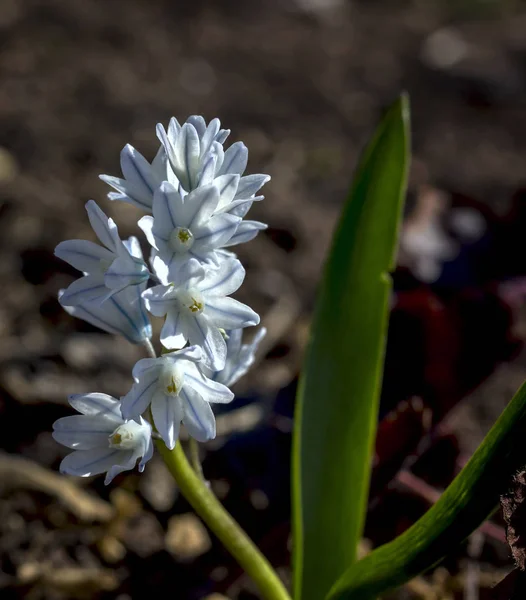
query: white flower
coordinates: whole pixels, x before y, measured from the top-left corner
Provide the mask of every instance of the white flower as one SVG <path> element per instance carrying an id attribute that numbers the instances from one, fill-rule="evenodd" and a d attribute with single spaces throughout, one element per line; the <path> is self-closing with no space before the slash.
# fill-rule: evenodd
<path id="1" fill-rule="evenodd" d="M 79 318 L 109 333 L 123 336 L 132 343 L 139 344 L 152 337 L 152 326 L 141 295 L 146 288 L 146 282 L 137 286 L 128 287 L 105 300 L 101 303 L 99 299 L 89 300 L 75 306 L 67 306 L 61 303 L 64 290 L 59 291 L 59 301 L 67 312 L 74 317 Z"/>
<path id="2" fill-rule="evenodd" d="M 97 298 L 104 299 L 109 297 L 128 286 L 141 284 L 149 279 L 148 269 L 143 260 L 138 240 L 132 237 L 125 243 L 120 239 L 116 225 L 113 220 L 107 217 L 94 201 L 90 200 L 86 203 L 86 208 L 90 222 L 103 247 L 86 240 L 70 240 L 60 243 L 55 250 L 55 255 L 67 262 L 77 269 L 84 272 L 85 276 L 73 282 L 65 291 L 61 299 L 62 304 L 72 306 Z"/>
<path id="3" fill-rule="evenodd" d="M 127 144 L 121 152 L 120 159 L 121 169 L 124 177 L 123 179 L 107 175 L 100 175 L 99 178 L 117 191 L 108 193 L 108 199 L 113 200 L 120 200 L 136 206 L 148 212 L 152 211 L 153 198 L 155 191 L 164 180 L 170 181 L 177 185 L 178 181 L 169 165 L 164 148 L 160 147 L 158 152 L 151 164 L 131 145 Z"/>
<path id="4" fill-rule="evenodd" d="M 242 330 L 238 329 L 226 332 L 227 357 L 224 369 L 220 371 L 214 372 L 211 378 L 229 387 L 233 386 L 247 372 L 254 362 L 257 350 L 260 343 L 268 331 L 263 326 L 256 334 L 253 339 L 249 344 L 242 344 Z"/>
<path id="5" fill-rule="evenodd" d="M 218 206 L 220 197 L 218 188 L 213 184 L 201 187 L 183 196 L 169 182 L 164 182 L 154 195 L 153 216 L 145 216 L 139 222 L 139 226 L 144 232 L 149 242 L 156 250 L 152 263 L 155 273 L 165 285 L 177 279 L 179 269 L 192 258 L 207 262 L 217 262 L 214 251 L 226 245 L 236 232 L 242 218 L 227 214 L 214 214 Z"/>
<path id="6" fill-rule="evenodd" d="M 117 474 L 134 468 L 140 458 L 139 471 L 142 472 L 146 463 L 153 455 L 153 446 L 151 436 L 151 426 L 143 419 L 139 417 L 137 421 L 126 421 L 122 418 L 119 401 L 109 395 L 98 393 L 71 395 L 68 402 L 81 414 L 58 419 L 54 424 L 53 436 L 56 441 L 75 450 L 64 458 L 60 466 L 61 473 L 85 477 L 106 472 L 105 484 L 109 484 Z"/>
<path id="7" fill-rule="evenodd" d="M 190 435 L 199 441 L 204 441 L 214 438 L 216 433 L 215 418 L 209 403 L 229 403 L 233 398 L 233 393 L 223 384 L 211 380 L 201 373 L 196 363 L 201 359 L 201 350 L 195 345 L 154 359 L 143 359 L 136 363 L 133 372 L 135 383 L 129 393 L 121 399 L 123 417 L 132 418 L 143 413 L 150 405 L 154 424 L 169 449 L 173 449 L 179 436 L 180 422 L 184 424 Z"/>
<path id="8" fill-rule="evenodd" d="M 245 270 L 237 259 L 231 258 L 223 260 L 218 268 L 204 267 L 196 260 L 192 259 L 182 267 L 177 285 L 160 285 L 146 290 L 143 294 L 147 308 L 155 316 L 167 316 L 161 332 L 161 343 L 168 349 L 182 348 L 186 342 L 203 348 L 203 362 L 212 370 L 220 370 L 224 367 L 227 353 L 226 343 L 221 330 L 237 329 L 259 324 L 259 317 L 252 309 L 228 296 L 239 288 L 245 276 Z"/>
<path id="9" fill-rule="evenodd" d="M 169 164 L 185 191 L 189 192 L 199 186 L 211 183 L 216 176 L 226 174 L 241 174 L 245 169 L 248 156 L 248 151 L 242 143 L 233 144 L 225 153 L 222 145 L 231 131 L 220 129 L 220 120 L 215 118 L 207 126 L 203 116 L 192 116 L 181 126 L 175 117 L 170 120 L 167 132 L 161 123 L 157 125 L 157 135 L 165 150 Z M 222 168 L 225 163 L 226 170 Z"/>

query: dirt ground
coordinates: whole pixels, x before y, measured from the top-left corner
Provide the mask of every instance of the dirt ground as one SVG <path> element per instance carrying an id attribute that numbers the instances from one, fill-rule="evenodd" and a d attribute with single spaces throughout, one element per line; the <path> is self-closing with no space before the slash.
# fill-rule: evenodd
<path id="1" fill-rule="evenodd" d="M 485 246 L 464 243 L 435 278 L 420 273 L 408 236 L 396 287 L 402 312 L 412 299 L 403 294 L 421 284 L 424 304 L 441 300 L 452 335 L 458 335 L 458 364 L 474 363 L 470 348 L 477 346 L 486 363 L 461 381 L 445 357 L 451 351 L 445 338 L 438 339 L 440 370 L 423 365 L 421 381 L 410 358 L 420 342 L 401 342 L 406 321 L 396 322 L 384 389 L 384 413 L 399 410 L 398 401 L 420 396 L 437 424 L 447 412 L 447 438 L 457 457 L 469 455 L 525 375 L 526 358 L 519 352 L 526 335 L 518 311 L 526 294 L 521 208 L 526 184 L 526 11 L 522 2 L 460 1 L 257 0 L 216 2 L 152 0 L 3 0 L 0 7 L 0 586 L 3 599 L 119 598 L 136 600 L 165 591 L 178 599 L 203 599 L 215 591 L 240 600 L 259 596 L 215 540 L 195 520 L 157 459 L 151 462 L 144 475 L 126 474 L 107 489 L 100 481 L 66 484 L 52 476 L 65 452 L 49 436 L 53 420 L 70 413 L 65 400 L 68 393 L 97 390 L 120 396 L 129 388 L 131 367 L 143 354 L 141 349 L 101 333 L 65 314 L 56 301 L 57 290 L 71 282 L 75 272 L 53 257 L 53 247 L 66 238 L 92 238 L 83 204 L 92 197 L 118 222 L 123 237 L 135 233 L 139 210 L 107 201 L 99 173 L 119 174 L 119 150 L 129 142 L 150 159 L 158 148 L 154 124 L 195 114 L 219 118 L 232 132 L 230 141 L 243 140 L 250 150 L 248 173 L 270 173 L 265 201 L 253 207 L 250 217 L 269 223 L 269 230 L 238 250 L 248 275 L 239 297 L 260 312 L 269 334 L 258 369 L 239 385 L 236 411 L 219 416 L 219 439 L 208 446 L 205 464 L 214 489 L 288 579 L 289 550 L 288 465 L 292 396 L 323 261 L 359 153 L 383 111 L 403 89 L 409 91 L 412 108 L 414 158 L 411 175 L 410 206 L 426 220 L 425 206 L 440 206 L 442 223 L 452 207 L 474 209 L 486 225 Z M 481 565 L 480 587 L 486 589 L 513 566 L 504 542 L 491 533 L 478 549 L 455 551 L 449 563 L 396 598 L 461 598 L 471 563 Z M 375 543 L 408 523 L 422 508 L 392 484 L 387 495 L 394 495 L 391 526 L 369 533 Z M 438 490 L 455 468 L 442 475 L 419 474 Z M 474 290 L 488 301 L 470 321 Z M 430 193 L 442 194 L 446 204 L 430 199 Z M 448 411 L 470 391 L 470 400 Z M 434 348 L 435 333 L 424 330 Z"/>

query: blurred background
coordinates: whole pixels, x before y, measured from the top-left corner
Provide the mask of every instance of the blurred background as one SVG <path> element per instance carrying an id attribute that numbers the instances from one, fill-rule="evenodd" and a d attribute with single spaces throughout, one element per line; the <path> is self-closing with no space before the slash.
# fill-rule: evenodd
<path id="1" fill-rule="evenodd" d="M 126 472 L 105 489 L 100 478 L 70 482 L 55 475 L 66 450 L 51 440 L 52 421 L 71 412 L 65 401 L 68 393 L 102 391 L 119 396 L 129 390 L 131 367 L 144 351 L 69 317 L 56 302 L 57 291 L 75 278 L 75 272 L 52 256 L 55 245 L 66 238 L 92 238 L 83 204 L 92 197 L 118 222 L 123 237 L 135 233 L 139 212 L 128 205 L 107 202 L 99 173 L 119 175 L 119 151 L 129 142 L 151 160 L 158 146 L 154 124 L 195 114 L 219 118 L 250 150 L 248 173 L 270 173 L 265 202 L 253 206 L 250 217 L 271 224 L 255 241 L 238 248 L 248 276 L 237 297 L 257 309 L 269 331 L 253 371 L 236 386 L 237 400 L 218 416 L 218 438 L 203 449 L 205 474 L 218 495 L 288 581 L 290 577 L 289 457 L 295 388 L 324 257 L 360 151 L 384 110 L 404 88 L 411 95 L 414 159 L 395 284 L 370 510 L 363 552 L 399 534 L 429 507 L 466 461 L 526 375 L 524 300 L 526 296 L 526 3 L 516 0 L 254 0 L 213 2 L 190 0 L 1 0 L 0 9 L 0 591 L 2 599 L 139 599 L 165 593 L 180 599 L 258 599 L 252 584 L 192 513 L 157 457 L 150 461 L 143 476 Z M 434 600 L 492 598 L 490 588 L 513 568 L 499 515 L 431 573 L 419 578 L 389 598 Z"/>

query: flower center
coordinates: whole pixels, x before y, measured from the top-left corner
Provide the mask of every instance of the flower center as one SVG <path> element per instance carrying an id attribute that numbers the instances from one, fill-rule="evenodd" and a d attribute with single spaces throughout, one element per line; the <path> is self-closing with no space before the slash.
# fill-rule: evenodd
<path id="1" fill-rule="evenodd" d="M 138 434 L 141 429 L 141 425 L 140 425 L 134 421 L 129 421 L 117 427 L 113 433 L 109 437 L 109 447 L 125 450 L 133 449 L 137 446 L 138 440 Z"/>
<path id="2" fill-rule="evenodd" d="M 178 295 L 178 299 L 181 307 L 185 308 L 187 310 L 193 315 L 195 316 L 202 313 L 205 307 L 204 299 L 201 293 L 196 289 L 192 289 L 185 290 L 181 290 Z"/>
<path id="3" fill-rule="evenodd" d="M 170 362 L 166 361 L 165 365 L 164 365 L 159 378 L 159 386 L 164 394 L 174 397 L 178 396 L 184 384 L 184 373 L 180 367 Z"/>
<path id="4" fill-rule="evenodd" d="M 177 252 L 185 252 L 189 250 L 193 245 L 195 240 L 194 236 L 190 230 L 186 228 L 178 227 L 170 234 L 170 244 L 173 249 Z"/>

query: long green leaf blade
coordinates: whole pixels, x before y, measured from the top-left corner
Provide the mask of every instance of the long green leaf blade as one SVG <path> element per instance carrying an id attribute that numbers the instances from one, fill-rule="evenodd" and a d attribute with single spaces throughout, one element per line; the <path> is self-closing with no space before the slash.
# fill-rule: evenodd
<path id="1" fill-rule="evenodd" d="M 468 463 L 431 509 L 411 527 L 395 540 L 377 549 L 360 561 L 353 564 L 335 585 L 329 596 L 330 600 L 375 600 L 378 595 L 401 585 L 430 568 L 451 552 L 487 518 L 492 514 L 498 504 L 500 496 L 508 490 L 513 474 L 526 463 L 526 445 L 523 440 L 526 429 L 526 383 L 518 391 L 499 419 Z"/>
<path id="2" fill-rule="evenodd" d="M 365 151 L 334 237 L 317 303 L 308 350 L 298 390 L 292 460 L 293 471 L 294 595 L 297 600 L 321 600 L 336 580 L 355 559 L 358 542 L 361 536 L 366 508 L 386 337 L 391 280 L 388 274 L 393 265 L 402 206 L 406 188 L 408 160 L 408 100 L 403 96 L 387 113 Z"/>

